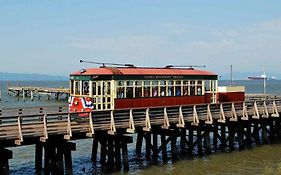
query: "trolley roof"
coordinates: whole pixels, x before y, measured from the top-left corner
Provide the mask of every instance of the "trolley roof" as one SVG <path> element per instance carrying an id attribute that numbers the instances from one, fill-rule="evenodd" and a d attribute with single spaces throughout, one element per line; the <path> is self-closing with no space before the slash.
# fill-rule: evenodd
<path id="1" fill-rule="evenodd" d="M 203 70 L 197 70 L 189 68 L 139 68 L 135 67 L 133 68 L 121 67 L 123 68 L 115 67 L 101 67 L 99 68 L 94 68 L 82 69 L 81 71 L 77 71 L 71 74 L 72 75 L 88 75 L 86 76 L 93 75 L 109 75 L 113 76 L 116 75 L 121 76 L 119 75 L 129 76 L 133 75 L 134 76 L 140 76 L 157 75 L 161 76 L 176 75 L 192 76 L 193 75 L 214 76 L 218 76 L 217 75 L 211 72 Z"/>
<path id="2" fill-rule="evenodd" d="M 196 70 L 192 68 L 143 68 L 135 67 L 102 67 L 98 68 L 93 68 L 83 69 L 79 71 L 75 72 L 70 75 L 70 80 L 154 80 L 181 79 L 189 79 L 216 80 L 218 76 L 211 72 L 203 70 Z"/>

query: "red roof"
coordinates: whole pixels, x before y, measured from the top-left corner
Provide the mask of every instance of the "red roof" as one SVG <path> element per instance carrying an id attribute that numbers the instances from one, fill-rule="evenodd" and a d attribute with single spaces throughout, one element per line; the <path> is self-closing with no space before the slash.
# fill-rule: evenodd
<path id="1" fill-rule="evenodd" d="M 121 67 L 123 68 L 111 67 L 104 67 L 100 68 L 95 68 L 81 69 L 85 71 L 78 71 L 71 74 L 72 75 L 203 75 L 212 76 L 217 75 L 213 73 L 208 71 L 202 70 L 189 69 L 185 68 L 186 69 L 180 68 L 133 68 Z"/>

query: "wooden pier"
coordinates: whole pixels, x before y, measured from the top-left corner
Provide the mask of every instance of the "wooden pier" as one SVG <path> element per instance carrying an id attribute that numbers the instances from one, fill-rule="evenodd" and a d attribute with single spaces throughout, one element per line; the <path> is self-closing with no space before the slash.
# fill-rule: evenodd
<path id="1" fill-rule="evenodd" d="M 76 145 L 70 140 L 89 138 L 93 138 L 93 143 L 91 153 L 93 163 L 98 163 L 112 170 L 119 170 L 123 168 L 124 172 L 129 169 L 128 144 L 135 144 L 135 150 L 137 155 L 141 153 L 145 150 L 145 155 L 148 160 L 157 160 L 161 155 L 164 162 L 170 159 L 176 159 L 180 152 L 192 155 L 199 155 L 208 154 L 213 152 L 249 148 L 261 144 L 268 144 L 281 139 L 281 120 L 280 116 L 281 108 L 281 100 L 265 100 L 261 101 L 253 101 L 232 103 L 206 104 L 182 106 L 171 106 L 152 108 L 124 109 L 120 110 L 96 111 L 89 113 L 68 113 L 66 107 L 44 108 L 4 109 L 0 109 L 0 174 L 9 174 L 9 165 L 8 160 L 12 158 L 12 153 L 8 147 L 35 144 L 35 164 L 36 174 L 73 174 L 72 167 L 71 152 L 76 150 Z M 134 134 L 138 135 L 134 140 Z M 178 144 L 180 150 L 176 149 Z M 142 149 L 143 145 L 146 149 Z M 169 145 L 170 150 L 167 150 Z"/>
<path id="2" fill-rule="evenodd" d="M 9 95 L 12 94 L 16 96 L 20 96 L 25 100 L 28 96 L 32 100 L 35 98 L 33 97 L 38 97 L 39 99 L 43 96 L 47 96 L 47 99 L 49 99 L 53 96 L 57 101 L 60 97 L 63 97 L 67 99 L 69 96 L 69 89 L 63 88 L 57 88 L 41 87 L 37 87 L 29 86 L 31 87 L 19 86 L 16 86 L 12 87 L 7 87 L 7 90 Z"/>

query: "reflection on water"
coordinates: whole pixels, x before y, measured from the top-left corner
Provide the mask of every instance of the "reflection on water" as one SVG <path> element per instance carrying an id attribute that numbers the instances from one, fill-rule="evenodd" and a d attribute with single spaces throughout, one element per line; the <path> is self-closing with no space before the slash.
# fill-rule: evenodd
<path id="1" fill-rule="evenodd" d="M 124 174 L 131 174 L 129 175 L 141 174 L 145 175 L 156 174 L 214 174 L 229 174 L 233 175 L 244 174 L 261 174 L 269 163 L 274 169 L 281 161 L 281 144 L 265 145 L 248 150 L 236 151 L 229 153 L 217 153 L 203 157 L 199 157 L 179 156 L 179 161 L 167 160 L 169 161 L 163 165 L 161 158 L 161 152 L 157 163 L 150 161 L 146 161 L 144 154 L 139 157 L 135 154 L 135 139 L 133 144 L 129 144 L 129 152 L 130 170 Z M 77 143 L 77 150 L 73 152 L 73 162 L 74 174 L 101 174 L 102 170 L 99 164 L 93 165 L 91 161 L 91 149 L 92 139 L 84 139 L 86 140 L 72 141 Z M 21 146 L 23 147 L 9 148 L 9 149 L 13 150 L 13 159 L 10 160 L 11 174 L 34 174 L 34 146 Z M 3 92 L 3 98 L 0 102 L 0 108 L 7 107 L 38 106 L 49 106 L 67 104 L 67 100 L 62 100 L 58 101 L 52 100 L 49 101 L 43 98 L 41 100 L 29 101 L 23 102 L 21 98 L 9 97 L 5 92 L 7 82 L 0 82 L 0 88 Z M 245 85 L 247 93 L 263 93 L 263 85 L 261 81 L 235 81 L 235 85 Z M 68 87 L 68 82 L 19 82 L 23 85 L 27 85 L 55 87 Z M 267 81 L 267 92 L 274 94 L 281 94 L 281 81 Z M 125 173 L 121 171 L 119 172 L 115 172 L 112 174 L 121 174 Z M 230 83 L 226 81 L 221 83 L 222 85 Z M 15 84 L 18 82 L 11 82 Z"/>

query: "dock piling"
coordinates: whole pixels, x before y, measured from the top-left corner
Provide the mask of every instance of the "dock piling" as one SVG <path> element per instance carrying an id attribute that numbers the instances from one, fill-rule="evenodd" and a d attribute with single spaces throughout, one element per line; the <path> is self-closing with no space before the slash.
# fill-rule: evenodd
<path id="1" fill-rule="evenodd" d="M 0 146 L 0 156 L 1 154 L 0 161 L 0 174 L 3 175 L 8 175 L 10 174 L 9 163 L 9 159 L 12 159 L 13 155 L 12 156 L 12 151 L 8 150 L 9 149 L 1 148 Z"/>

